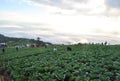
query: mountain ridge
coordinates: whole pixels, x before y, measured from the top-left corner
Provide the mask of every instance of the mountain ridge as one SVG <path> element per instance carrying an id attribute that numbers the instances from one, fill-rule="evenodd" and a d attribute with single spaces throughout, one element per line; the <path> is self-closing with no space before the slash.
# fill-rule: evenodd
<path id="1" fill-rule="evenodd" d="M 0 34 L 0 43 L 6 43 L 10 46 L 20 45 L 27 44 L 34 44 L 39 42 L 40 45 L 44 45 L 49 44 L 49 45 L 53 43 L 47 42 L 46 42 L 39 40 L 40 41 L 33 39 L 24 38 L 10 37 L 6 36 L 2 34 Z"/>

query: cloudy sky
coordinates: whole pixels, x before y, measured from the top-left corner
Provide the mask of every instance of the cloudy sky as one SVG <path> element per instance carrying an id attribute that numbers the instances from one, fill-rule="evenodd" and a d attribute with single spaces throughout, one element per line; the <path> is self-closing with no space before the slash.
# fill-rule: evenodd
<path id="1" fill-rule="evenodd" d="M 36 39 L 36 37 L 40 37 L 42 41 L 43 40 L 48 42 L 57 43 L 74 43 L 83 42 L 81 43 L 90 42 L 103 42 L 107 41 L 112 44 L 120 44 L 120 0 L 0 0 L 0 33 L 6 35 L 6 36 L 17 37 L 32 38 Z"/>

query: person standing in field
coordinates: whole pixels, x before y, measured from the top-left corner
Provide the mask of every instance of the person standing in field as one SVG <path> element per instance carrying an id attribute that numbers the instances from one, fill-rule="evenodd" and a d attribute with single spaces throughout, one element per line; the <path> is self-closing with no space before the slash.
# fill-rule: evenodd
<path id="1" fill-rule="evenodd" d="M 5 51 L 5 48 L 2 48 L 2 53 L 6 52 Z"/>
<path id="2" fill-rule="evenodd" d="M 17 52 L 19 48 L 18 44 L 16 47 L 15 45 L 16 50 Z"/>
<path id="3" fill-rule="evenodd" d="M 72 48 L 71 47 L 67 47 L 67 51 L 72 51 Z"/>
<path id="4" fill-rule="evenodd" d="M 18 45 L 16 48 L 16 51 L 18 51 Z"/>
<path id="5" fill-rule="evenodd" d="M 53 52 L 56 52 L 57 50 L 56 46 L 54 49 L 53 47 Z"/>

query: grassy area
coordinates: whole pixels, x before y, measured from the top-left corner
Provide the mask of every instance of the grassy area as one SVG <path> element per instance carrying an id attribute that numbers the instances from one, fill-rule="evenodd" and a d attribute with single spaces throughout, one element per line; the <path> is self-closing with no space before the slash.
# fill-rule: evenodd
<path id="1" fill-rule="evenodd" d="M 68 51 L 66 50 L 67 46 L 63 45 L 59 46 L 56 46 L 58 50 L 56 51 L 58 52 L 53 52 L 53 46 L 48 47 L 46 48 L 42 47 L 38 48 L 22 48 L 18 50 L 20 51 L 16 51 L 15 48 L 7 48 L 5 53 L 3 55 L 0 51 L 0 57 L 1 62 L 4 61 L 7 72 L 9 72 L 11 77 L 13 80 L 14 81 L 116 81 L 114 80 L 119 81 L 120 79 L 120 46 L 111 46 L 91 45 L 71 45 L 72 51 Z"/>

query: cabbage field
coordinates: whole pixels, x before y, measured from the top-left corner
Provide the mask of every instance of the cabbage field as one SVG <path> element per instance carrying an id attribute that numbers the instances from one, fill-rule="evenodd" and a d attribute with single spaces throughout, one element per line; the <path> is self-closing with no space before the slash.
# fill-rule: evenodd
<path id="1" fill-rule="evenodd" d="M 67 45 L 59 45 L 55 47 L 57 47 L 57 51 L 55 53 L 53 50 L 54 46 L 48 46 L 47 48 L 43 47 L 35 48 L 20 48 L 17 52 L 15 48 L 6 48 L 4 55 L 0 50 L 0 60 L 1 65 L 0 67 L 5 67 L 12 80 L 13 81 L 120 81 L 120 46 L 118 45 L 111 45 L 107 46 L 101 45 L 70 45 L 69 47 L 73 48 L 72 49 L 72 51 L 67 51 Z"/>

